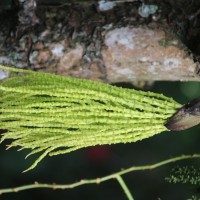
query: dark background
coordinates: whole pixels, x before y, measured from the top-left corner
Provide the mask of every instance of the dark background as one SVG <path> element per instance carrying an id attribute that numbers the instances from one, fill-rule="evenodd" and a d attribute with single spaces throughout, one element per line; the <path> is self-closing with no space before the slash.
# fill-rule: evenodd
<path id="1" fill-rule="evenodd" d="M 164 132 L 148 139 L 139 142 L 128 144 L 121 144 L 88 148 L 79 150 L 68 154 L 52 157 L 47 157 L 34 169 L 26 173 L 21 172 L 31 165 L 34 160 L 34 156 L 25 160 L 24 157 L 29 151 L 24 150 L 19 152 L 15 149 L 5 150 L 6 141 L 0 145 L 0 188 L 13 187 L 33 183 L 36 181 L 44 183 L 49 183 L 66 184 L 75 182 L 84 179 L 98 178 L 132 166 L 147 165 L 151 164 L 176 156 L 184 154 L 189 154 L 200 153 L 200 148 L 199 144 L 200 138 L 200 125 L 188 130 L 179 132 Z M 164 166 L 153 170 L 133 172 L 123 176 L 124 180 L 128 186 L 135 200 L 155 200 L 160 199 L 164 200 L 183 199 L 189 199 L 193 194 L 198 195 L 199 186 L 195 186 L 179 184 L 173 184 L 167 183 L 164 179 L 170 172 L 172 168 L 178 165 L 192 165 L 196 167 L 200 167 L 200 159 L 191 159 L 193 160 L 182 161 Z M 93 199 L 98 200 L 102 199 L 107 200 L 127 200 L 125 194 L 116 180 L 109 180 L 98 185 L 94 184 L 81 186 L 77 188 L 65 190 L 37 189 L 29 190 L 16 193 L 3 194 L 0 198 L 3 200 L 12 199 L 18 200 L 29 199 L 63 199 L 78 200 Z M 199 96 L 200 87 L 200 83 L 190 82 L 185 83 L 177 82 L 156 82 L 151 90 L 172 97 L 177 101 L 183 104 Z"/>

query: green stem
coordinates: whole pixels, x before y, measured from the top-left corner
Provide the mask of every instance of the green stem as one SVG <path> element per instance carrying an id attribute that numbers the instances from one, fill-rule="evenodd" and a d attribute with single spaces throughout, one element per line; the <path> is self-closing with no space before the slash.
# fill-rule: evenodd
<path id="1" fill-rule="evenodd" d="M 70 184 L 63 184 L 61 185 L 57 184 L 53 184 L 37 183 L 37 182 L 33 184 L 16 187 L 12 188 L 0 189 L 0 194 L 10 193 L 23 191 L 31 189 L 41 188 L 58 189 L 70 189 L 84 185 L 89 184 L 99 184 L 106 181 L 113 179 L 115 179 L 118 177 L 131 172 L 136 171 L 148 170 L 155 169 L 162 166 L 175 162 L 182 160 L 198 158 L 200 158 L 200 154 L 195 154 L 191 155 L 185 155 L 179 156 L 169 159 L 153 164 L 149 165 L 141 166 L 134 166 L 115 173 L 99 178 L 84 180 L 82 180 L 78 182 Z"/>
<path id="2" fill-rule="evenodd" d="M 131 194 L 131 193 L 126 184 L 120 175 L 117 175 L 116 178 L 118 181 L 123 190 L 126 195 L 128 199 L 129 200 L 134 200 L 134 199 Z"/>

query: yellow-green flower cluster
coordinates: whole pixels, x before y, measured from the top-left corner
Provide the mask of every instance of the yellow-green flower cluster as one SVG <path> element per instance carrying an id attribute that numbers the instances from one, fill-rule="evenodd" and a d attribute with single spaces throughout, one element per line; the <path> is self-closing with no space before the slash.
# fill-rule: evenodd
<path id="1" fill-rule="evenodd" d="M 40 73 L 29 71 L 10 68 L 0 66 L 1 69 L 9 70 L 12 76 L 0 82 L 0 129 L 7 130 L 0 140 L 13 139 L 11 147 L 18 146 L 21 148 L 27 148 L 31 149 L 31 154 L 42 152 L 42 154 L 29 169 L 35 167 L 39 161 L 47 155 L 54 155 L 66 153 L 85 147 L 97 145 L 121 143 L 133 142 L 144 139 L 166 130 L 164 124 L 168 118 L 172 116 L 181 105 L 176 102 L 172 99 L 161 94 L 157 94 L 150 92 L 137 91 L 132 89 L 125 89 L 93 81 L 67 77 L 63 77 L 45 73 Z"/>

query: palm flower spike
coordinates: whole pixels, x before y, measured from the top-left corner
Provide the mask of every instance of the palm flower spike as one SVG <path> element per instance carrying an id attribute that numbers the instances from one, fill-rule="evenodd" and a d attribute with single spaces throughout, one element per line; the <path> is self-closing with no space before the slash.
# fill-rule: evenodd
<path id="1" fill-rule="evenodd" d="M 0 126 L 4 133 L 1 138 L 1 142 L 8 139 L 12 140 L 10 147 L 20 147 L 20 149 L 30 149 L 31 151 L 28 156 L 37 153 L 42 153 L 38 158 L 26 171 L 33 168 L 47 155 L 51 156 L 61 154 L 68 153 L 85 147 L 98 145 L 135 142 L 147 138 L 164 131 L 174 129 L 176 130 L 190 127 L 199 123 L 199 109 L 196 113 L 196 108 L 199 108 L 199 103 L 188 104 L 188 107 L 194 107 L 195 114 L 193 119 L 193 111 L 181 105 L 172 99 L 160 94 L 149 92 L 139 91 L 132 89 L 126 89 L 106 84 L 88 80 L 68 77 L 63 77 L 51 74 L 35 72 L 31 71 L 0 66 L 0 69 L 10 71 L 10 78 L 5 79 L 0 82 Z M 189 112 L 188 116 L 191 120 L 198 119 L 194 124 L 192 121 L 190 125 L 184 125 L 184 116 Z"/>

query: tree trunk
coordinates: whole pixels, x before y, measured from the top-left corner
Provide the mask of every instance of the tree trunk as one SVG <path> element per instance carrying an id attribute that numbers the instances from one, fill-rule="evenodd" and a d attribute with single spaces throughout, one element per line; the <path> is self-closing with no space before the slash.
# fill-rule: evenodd
<path id="1" fill-rule="evenodd" d="M 13 19 L 17 17 L 13 10 L 9 13 L 2 13 L 0 35 L 1 44 L 0 51 L 0 64 L 13 65 L 17 67 L 23 67 L 55 73 L 62 75 L 86 78 L 110 83 L 123 82 L 131 82 L 141 80 L 149 81 L 162 80 L 172 81 L 177 80 L 185 81 L 187 80 L 198 81 L 200 80 L 198 63 L 194 62 L 193 57 L 190 52 L 173 32 L 167 20 L 165 10 L 166 5 L 162 3 L 155 5 L 144 5 L 137 1 L 132 0 L 122 3 L 119 1 L 105 5 L 98 3 L 70 4 L 57 6 L 49 6 L 38 2 L 37 7 L 34 0 L 27 0 L 31 3 L 22 6 L 21 8 L 19 20 L 13 24 Z"/>

